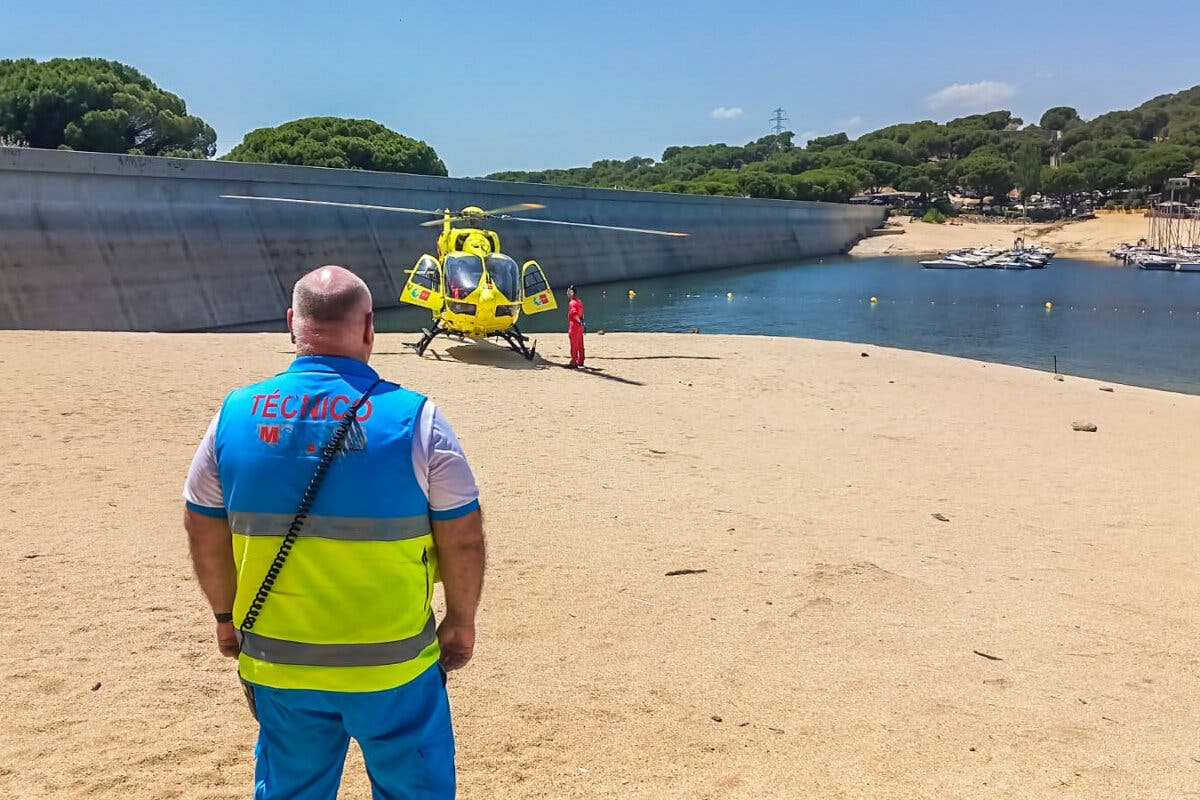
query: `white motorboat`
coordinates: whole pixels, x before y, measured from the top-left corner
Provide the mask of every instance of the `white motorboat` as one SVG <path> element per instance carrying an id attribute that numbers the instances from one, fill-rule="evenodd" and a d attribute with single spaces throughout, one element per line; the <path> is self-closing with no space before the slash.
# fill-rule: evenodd
<path id="1" fill-rule="evenodd" d="M 970 269 L 976 265 L 960 260 L 955 260 L 948 258 L 942 258 L 944 259 L 928 260 L 918 262 L 925 268 L 932 269 Z"/>

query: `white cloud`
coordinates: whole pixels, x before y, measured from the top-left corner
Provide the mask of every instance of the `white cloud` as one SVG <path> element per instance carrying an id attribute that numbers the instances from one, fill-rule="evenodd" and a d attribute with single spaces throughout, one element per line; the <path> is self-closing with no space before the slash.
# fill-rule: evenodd
<path id="1" fill-rule="evenodd" d="M 743 109 L 739 107 L 717 107 L 710 112 L 710 116 L 715 119 L 726 120 L 738 119 L 744 115 Z"/>
<path id="2" fill-rule="evenodd" d="M 1017 87 L 1008 83 L 996 81 L 981 81 L 976 83 L 966 84 L 951 84 L 924 98 L 926 106 L 933 111 L 951 110 L 972 112 L 994 110 L 1017 95 Z"/>
<path id="3" fill-rule="evenodd" d="M 860 125 L 863 121 L 863 117 L 857 114 L 848 118 L 840 120 L 836 123 L 839 127 L 850 128 Z"/>

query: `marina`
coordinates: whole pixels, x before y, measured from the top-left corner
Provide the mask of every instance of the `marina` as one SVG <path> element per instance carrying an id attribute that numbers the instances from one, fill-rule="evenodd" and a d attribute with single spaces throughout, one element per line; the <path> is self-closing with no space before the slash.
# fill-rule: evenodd
<path id="1" fill-rule="evenodd" d="M 1110 252 L 1112 257 L 1121 261 L 1124 265 L 1152 271 L 1200 272 L 1200 246 L 1183 246 L 1175 248 L 1158 248 L 1143 244 L 1126 245 Z"/>
<path id="2" fill-rule="evenodd" d="M 920 261 L 921 266 L 930 269 L 968 269 L 973 268 L 1011 270 L 1043 269 L 1055 254 L 1052 249 L 1041 246 L 1026 246 L 1022 245 L 1009 249 L 991 246 L 950 251 L 940 258 Z"/>
<path id="3" fill-rule="evenodd" d="M 1170 179 L 1167 184 L 1171 199 L 1157 204 L 1147 214 L 1147 235 L 1135 244 L 1123 243 L 1108 254 L 1126 265 L 1149 271 L 1200 272 L 1200 206 L 1186 204 L 1175 200 L 1177 190 L 1191 188 L 1192 177 L 1181 179 Z"/>

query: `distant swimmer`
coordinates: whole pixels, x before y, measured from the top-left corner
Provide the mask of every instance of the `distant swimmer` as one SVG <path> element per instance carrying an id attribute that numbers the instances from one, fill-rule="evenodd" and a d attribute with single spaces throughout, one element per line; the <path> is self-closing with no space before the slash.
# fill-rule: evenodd
<path id="1" fill-rule="evenodd" d="M 452 429 L 430 399 L 383 379 L 368 364 L 374 341 L 372 299 L 365 282 L 344 268 L 327 265 L 298 280 L 286 318 L 297 355 L 288 369 L 269 379 L 229 393 L 195 454 L 184 488 L 185 520 L 194 571 L 216 619 L 216 642 L 222 655 L 236 658 L 248 704 L 260 727 L 256 749 L 255 799 L 335 800 L 351 737 L 359 743 L 375 798 L 451 799 L 455 796 L 454 740 L 445 675 L 471 661 L 485 562 L 485 546 L 476 481 Z M 434 583 L 444 583 L 446 613 L 439 626 L 431 608 Z"/>
<path id="2" fill-rule="evenodd" d="M 583 367 L 585 355 L 584 346 L 584 305 L 578 297 L 574 285 L 568 287 L 566 291 L 569 299 L 568 308 L 568 331 L 571 353 L 569 367 L 574 368 Z"/>

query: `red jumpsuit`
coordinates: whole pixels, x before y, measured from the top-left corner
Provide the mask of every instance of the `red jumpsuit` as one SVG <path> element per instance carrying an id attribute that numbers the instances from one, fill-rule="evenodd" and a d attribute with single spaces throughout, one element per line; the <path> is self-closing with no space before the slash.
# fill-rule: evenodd
<path id="1" fill-rule="evenodd" d="M 570 344 L 571 356 L 570 364 L 574 366 L 584 366 L 584 329 L 583 325 L 584 315 L 584 307 L 582 301 L 576 296 L 569 301 L 568 308 L 568 332 Z"/>

